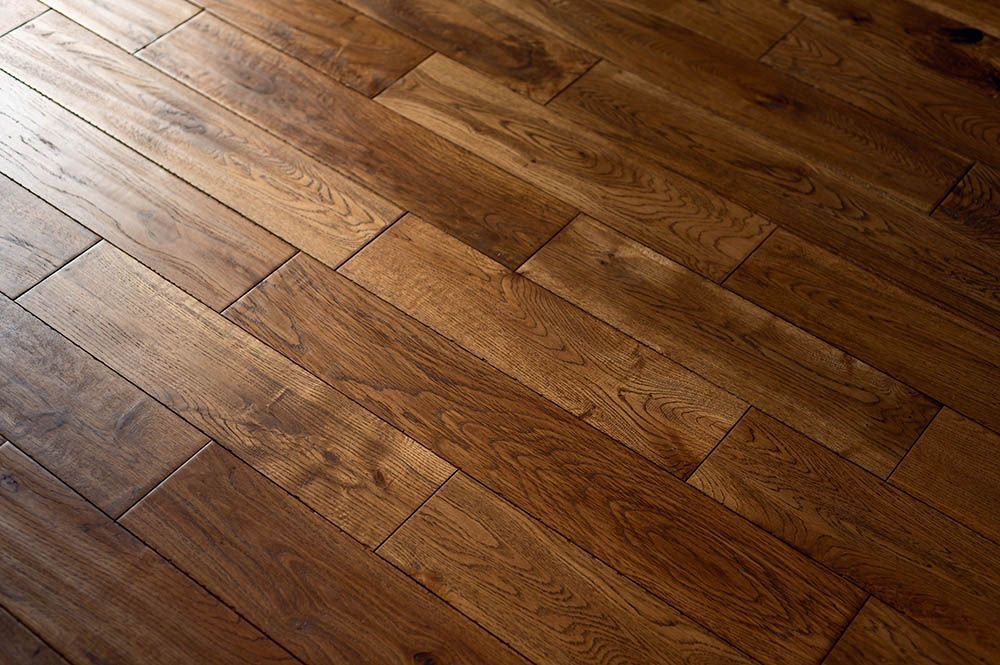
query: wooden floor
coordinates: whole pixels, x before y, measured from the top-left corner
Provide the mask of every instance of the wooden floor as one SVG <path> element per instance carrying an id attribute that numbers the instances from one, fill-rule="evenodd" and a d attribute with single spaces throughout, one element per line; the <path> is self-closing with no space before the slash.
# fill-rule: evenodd
<path id="1" fill-rule="evenodd" d="M 143 0 L 0 0 L 0 663 L 701 664 L 1000 663 L 1000 4 L 991 0 Z"/>

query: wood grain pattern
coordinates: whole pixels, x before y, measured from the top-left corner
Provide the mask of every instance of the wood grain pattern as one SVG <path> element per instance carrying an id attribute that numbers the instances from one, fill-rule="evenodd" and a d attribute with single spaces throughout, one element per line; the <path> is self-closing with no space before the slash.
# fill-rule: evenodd
<path id="1" fill-rule="evenodd" d="M 204 435 L 69 342 L 12 301 L 0 297 L 0 432 L 91 502 L 114 518 L 119 516 L 208 441 Z"/>
<path id="2" fill-rule="evenodd" d="M 505 664 L 526 663 L 503 644 L 291 497 L 216 444 L 211 444 L 124 517 L 122 523 L 223 600 L 290 649 L 292 653 L 308 663 L 376 663 Z"/>
<path id="3" fill-rule="evenodd" d="M 0 40 L 0 66 L 37 90 L 295 246 L 335 267 L 403 212 L 399 208 L 337 172 L 187 88 L 153 68 L 124 53 L 57 14 L 51 12 Z"/>
<path id="4" fill-rule="evenodd" d="M 427 218 L 450 233 L 508 266 L 517 266 L 576 213 L 571 208 L 393 112 L 329 80 L 321 74 L 208 16 L 203 14 L 141 52 L 142 58 L 351 176 L 400 205 Z"/>
<path id="5" fill-rule="evenodd" d="M 1000 442 L 1000 436 L 948 409 L 943 409 L 890 477 L 890 482 L 1000 544 Z"/>
<path id="6" fill-rule="evenodd" d="M 285 0 L 281 2 L 270 0 L 206 0 L 201 4 L 216 15 L 367 96 L 376 94 L 431 54 L 430 50 L 393 30 L 332 0 Z"/>
<path id="7" fill-rule="evenodd" d="M 865 588 L 881 600 L 958 645 L 990 661 L 1000 655 L 1000 638 L 994 629 L 1000 620 L 1000 547 L 978 535 L 759 412 L 751 411 L 688 481 L 719 501 Z"/>
<path id="8" fill-rule="evenodd" d="M 74 21 L 127 51 L 132 52 L 146 45 L 196 14 L 200 8 L 184 0 L 117 0 L 110 2 L 103 0 L 46 0 L 46 4 Z"/>
<path id="9" fill-rule="evenodd" d="M 725 287 L 842 349 L 945 404 L 996 429 L 1000 429 L 1000 398 L 995 389 L 1000 370 L 1000 347 L 995 334 L 953 316 L 939 308 L 781 230 L 772 235 L 725 283 Z"/>
<path id="10" fill-rule="evenodd" d="M 580 218 L 525 265 L 520 272 L 701 375 L 720 384 L 848 458 L 883 476 L 890 472 L 937 410 L 936 405 L 906 386 L 730 292 L 700 278 L 667 259 L 587 218 Z"/>
<path id="11" fill-rule="evenodd" d="M 600 138 L 440 55 L 434 55 L 378 97 L 379 102 L 507 170 L 521 175 L 539 188 L 570 203 L 711 279 L 722 280 L 773 228 L 767 220 L 705 188 L 657 166 L 635 158 Z"/>
<path id="12" fill-rule="evenodd" d="M 290 246 L 130 150 L 6 74 L 0 72 L 0 171 L 141 261 L 210 306 L 221 310 L 292 254 Z"/>
<path id="13" fill-rule="evenodd" d="M 966 24 L 979 27 L 996 37 L 1000 37 L 1000 8 L 991 0 L 911 0 L 917 4 Z"/>
<path id="14" fill-rule="evenodd" d="M 0 660 L 11 665 L 65 665 L 66 661 L 11 615 L 0 607 Z"/>
<path id="15" fill-rule="evenodd" d="M 978 162 L 963 178 L 942 202 L 934 214 L 935 219 L 942 220 L 995 250 L 1000 250 L 1000 225 L 996 224 L 1000 216 L 1000 170 Z"/>
<path id="16" fill-rule="evenodd" d="M 367 544 L 379 543 L 452 473 L 451 467 L 396 430 L 109 245 L 101 243 L 20 299 L 25 307 L 222 444 L 231 448 L 256 468 L 349 533 Z"/>
<path id="17" fill-rule="evenodd" d="M 0 35 L 13 29 L 47 10 L 47 6 L 36 0 L 0 0 Z"/>
<path id="18" fill-rule="evenodd" d="M 522 513 L 459 472 L 378 550 L 380 554 L 533 660 L 550 664 L 621 663 L 750 663 L 750 660 L 613 570 Z"/>
<path id="19" fill-rule="evenodd" d="M 0 447 L 0 535 L 4 544 L 4 556 L 0 558 L 0 602 L 73 662 L 153 663 L 167 665 L 181 662 L 246 663 L 296 663 L 287 653 L 191 581 L 127 531 L 103 515 L 7 442 Z"/>
<path id="20" fill-rule="evenodd" d="M 4 176 L 0 173 L 0 293 L 10 298 L 16 298 L 95 242 L 96 236 L 59 211 Z"/>

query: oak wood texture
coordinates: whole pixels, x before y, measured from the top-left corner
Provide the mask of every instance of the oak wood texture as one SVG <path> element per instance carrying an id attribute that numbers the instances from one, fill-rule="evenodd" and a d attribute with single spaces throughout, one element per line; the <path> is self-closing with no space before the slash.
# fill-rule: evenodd
<path id="1" fill-rule="evenodd" d="M 0 72 L 0 171 L 90 229 L 140 260 L 211 307 L 222 310 L 293 253 L 287 244 L 145 159 L 6 74 Z"/>
<path id="2" fill-rule="evenodd" d="M 307 663 L 526 663 L 500 642 L 291 497 L 222 448 L 212 443 L 124 517 L 121 523 Z"/>
<path id="3" fill-rule="evenodd" d="M 988 661 L 1000 654 L 1000 636 L 994 631 L 1000 617 L 1000 547 L 754 409 L 734 429 L 689 480 L 691 484 L 873 593 L 876 597 L 935 632 Z"/>
<path id="4" fill-rule="evenodd" d="M 596 662 L 749 663 L 749 659 L 611 569 L 459 472 L 378 549 L 380 554 L 536 662 L 571 665 Z"/>
<path id="5" fill-rule="evenodd" d="M 0 67 L 129 146 L 300 249 L 335 267 L 403 212 L 399 208 L 337 172 L 201 96 L 153 68 L 124 53 L 57 14 L 49 13 L 0 40 Z"/>
<path id="6" fill-rule="evenodd" d="M 96 236 L 59 211 L 4 176 L 0 173 L 0 293 L 10 298 L 16 298 L 98 240 Z"/>
<path id="7" fill-rule="evenodd" d="M 0 661 L 14 665 L 65 665 L 66 661 L 9 613 L 0 608 Z"/>
<path id="8" fill-rule="evenodd" d="M 995 333 L 971 324 L 790 234 L 778 230 L 725 282 L 725 287 L 827 341 L 935 399 L 1000 431 L 1000 396 L 995 389 L 1000 370 L 1000 347 Z"/>
<path id="9" fill-rule="evenodd" d="M 4 556 L 0 558 L 0 602 L 48 643 L 74 662 L 145 663 L 211 662 L 216 663 L 296 663 L 286 652 L 189 579 L 120 526 L 110 520 L 10 444 L 0 445 L 0 532 L 4 545 Z"/>
<path id="10" fill-rule="evenodd" d="M 379 102 L 513 173 L 518 173 L 541 189 L 606 222 L 711 279 L 722 280 L 773 228 L 770 222 L 707 189 L 655 165 L 638 160 L 595 135 L 530 102 L 441 55 L 434 55 L 377 98 Z"/>
<path id="11" fill-rule="evenodd" d="M 573 209 L 412 122 L 342 86 L 285 55 L 207 15 L 201 15 L 143 51 L 140 57 L 362 182 L 398 204 L 433 221 L 443 229 L 510 267 L 516 267 L 576 213 Z"/>
<path id="12" fill-rule="evenodd" d="M 453 468 L 390 426 L 106 243 L 101 243 L 20 299 L 25 307 L 143 389 L 359 540 L 370 545 L 379 543 L 446 479 Z"/>
<path id="13" fill-rule="evenodd" d="M 36 0 L 0 0 L 0 35 L 10 30 L 15 28 L 47 10 L 47 6 Z"/>
<path id="14" fill-rule="evenodd" d="M 376 94 L 432 53 L 429 49 L 395 31 L 332 0 L 285 0 L 279 3 L 272 0 L 205 0 L 201 4 L 216 15 L 367 96 Z"/>
<path id="15" fill-rule="evenodd" d="M 842 455 L 883 476 L 888 475 L 937 410 L 937 406 L 914 390 L 770 313 L 588 218 L 579 218 L 523 266 L 521 273 L 680 363 L 811 436 Z"/>
<path id="16" fill-rule="evenodd" d="M 133 52 L 158 38 L 197 13 L 200 7 L 184 0 L 115 0 L 111 2 L 104 0 L 46 0 L 46 4 L 72 20 L 129 52 Z"/>
<path id="17" fill-rule="evenodd" d="M 970 170 L 941 203 L 934 213 L 934 217 L 947 223 L 967 234 L 972 238 L 996 250 L 1000 250 L 1000 225 L 996 224 L 1000 216 L 1000 170 L 979 162 Z"/>
<path id="18" fill-rule="evenodd" d="M 976 423 L 948 409 L 944 409 L 911 449 L 890 478 L 890 482 L 994 541 L 1000 544 L 1000 436 Z"/>

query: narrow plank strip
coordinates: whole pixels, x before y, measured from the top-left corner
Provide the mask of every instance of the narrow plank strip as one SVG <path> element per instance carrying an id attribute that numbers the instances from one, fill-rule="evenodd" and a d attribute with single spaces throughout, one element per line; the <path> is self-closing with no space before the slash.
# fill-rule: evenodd
<path id="1" fill-rule="evenodd" d="M 1000 226 L 997 222 L 1000 217 L 1000 170 L 978 162 L 942 202 L 933 217 L 961 230 L 975 240 L 983 243 L 996 250 L 1000 250 Z"/>
<path id="2" fill-rule="evenodd" d="M 524 266 L 521 273 L 677 361 L 813 437 L 844 456 L 883 476 L 890 472 L 935 413 L 937 406 L 911 389 L 747 301 L 589 219 L 579 219 Z"/>
<path id="3" fill-rule="evenodd" d="M 459 472 L 378 550 L 380 554 L 533 660 L 540 663 L 571 665 L 602 662 L 643 663 L 751 663 L 746 657 L 591 556 L 522 513 Z"/>
<path id="4" fill-rule="evenodd" d="M 66 661 L 11 615 L 0 607 L 0 661 L 14 665 L 65 665 Z"/>
<path id="5" fill-rule="evenodd" d="M 140 54 L 143 59 L 314 155 L 409 210 L 422 215 L 465 242 L 509 266 L 518 266 L 576 213 L 571 208 L 393 112 L 337 84 L 321 74 L 206 14 L 184 25 Z"/>
<path id="6" fill-rule="evenodd" d="M 97 237 L 70 218 L 4 176 L 0 173 L 0 293 L 10 298 L 16 298 L 95 242 Z"/>
<path id="7" fill-rule="evenodd" d="M 911 0 L 915 3 L 960 22 L 979 27 L 996 37 L 1000 37 L 1000 9 L 993 0 Z"/>
<path id="8" fill-rule="evenodd" d="M 1000 348 L 995 334 L 969 323 L 790 234 L 778 230 L 726 281 L 725 286 L 765 309 L 834 344 L 935 399 L 1000 430 L 1000 396 L 995 389 L 1000 370 Z"/>
<path id="9" fill-rule="evenodd" d="M 372 545 L 380 542 L 446 479 L 453 469 L 418 444 L 160 278 L 107 243 L 101 243 L 20 299 L 25 307 L 222 444 L 228 446 L 270 478 L 361 541 Z"/>
<path id="10" fill-rule="evenodd" d="M 4 544 L 4 556 L 0 558 L 0 602 L 29 625 L 48 642 L 74 662 L 156 663 L 166 665 L 182 662 L 245 663 L 295 663 L 290 656 L 122 528 L 94 509 L 8 442 L 0 447 L 0 538 Z"/>
<path id="11" fill-rule="evenodd" d="M 296 258 L 229 310 L 230 316 L 278 349 L 296 359 L 490 488 L 722 636 L 769 662 L 816 662 L 863 600 L 852 588 L 656 466 L 548 402 L 489 365 L 313 261 Z"/>
<path id="12" fill-rule="evenodd" d="M 221 310 L 292 254 L 290 246 L 135 153 L 6 74 L 0 72 L 0 171 L 141 261 L 210 306 Z"/>
<path id="13" fill-rule="evenodd" d="M 457 61 L 502 83 L 511 89 L 537 102 L 545 103 L 597 61 L 595 56 L 548 33 L 536 29 L 497 9 L 483 0 L 345 0 L 346 4 L 406 34 Z"/>
<path id="14" fill-rule="evenodd" d="M 74 21 L 127 51 L 132 52 L 148 44 L 197 13 L 200 8 L 184 0 L 116 0 L 110 3 L 105 0 L 46 0 L 46 4 Z"/>
<path id="15" fill-rule="evenodd" d="M 910 451 L 890 478 L 890 482 L 995 541 L 1000 543 L 1000 436 L 948 409 L 944 409 Z"/>
<path id="16" fill-rule="evenodd" d="M 36 0 L 0 0 L 0 35 L 24 23 L 46 11 L 49 7 Z"/>
<path id="17" fill-rule="evenodd" d="M 304 506 L 300 504 L 218 445 L 212 443 L 123 518 L 121 523 L 301 658 L 308 663 L 526 663 L 500 642 Z"/>
<path id="18" fill-rule="evenodd" d="M 773 228 L 769 222 L 712 191 L 657 166 L 635 158 L 593 134 L 437 53 L 378 97 L 380 103 L 511 172 L 520 174 L 539 188 L 569 202 L 711 279 L 722 280 Z"/>
<path id="19" fill-rule="evenodd" d="M 995 629 L 1000 623 L 1000 547 L 960 525 L 759 412 L 751 411 L 688 481 L 717 500 L 875 594 L 880 599 L 958 645 L 991 661 L 1000 656 L 1000 637 Z"/>
<path id="20" fill-rule="evenodd" d="M 205 0 L 201 4 L 218 16 L 365 95 L 370 96 L 376 94 L 432 53 L 429 49 L 389 28 L 331 0 Z"/>
<path id="21" fill-rule="evenodd" d="M 207 442 L 204 435 L 82 351 L 13 302 L 0 297 L 0 431 L 41 464 L 110 516 L 116 518 Z"/>
<path id="22" fill-rule="evenodd" d="M 117 49 L 53 12 L 0 39 L 0 65 L 9 73 L 282 238 L 335 267 L 403 212 L 395 205 L 225 109 L 213 103 L 151 67 Z"/>

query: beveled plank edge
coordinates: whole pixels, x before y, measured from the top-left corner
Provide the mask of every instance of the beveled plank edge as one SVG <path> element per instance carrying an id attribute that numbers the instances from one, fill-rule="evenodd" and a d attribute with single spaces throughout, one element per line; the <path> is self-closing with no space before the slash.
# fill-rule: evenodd
<path id="1" fill-rule="evenodd" d="M 143 48 L 157 41 L 164 36 L 174 31 L 206 10 L 203 6 L 189 0 L 180 0 L 195 10 L 191 14 L 168 29 L 157 35 L 151 40 L 134 48 L 130 51 L 124 48 L 130 55 L 133 55 Z M 95 32 L 85 26 L 81 26 L 85 29 Z M 97 36 L 110 42 L 110 41 L 100 35 Z"/>
<path id="2" fill-rule="evenodd" d="M 0 38 L 7 34 L 16 30 L 46 13 L 54 10 L 40 0 L 37 0 L 37 4 L 42 8 L 40 12 L 29 17 L 18 23 L 12 25 L 5 29 L 0 29 Z M 2 445 L 3 441 L 0 441 L 0 445 Z"/>
<path id="3" fill-rule="evenodd" d="M 40 644 L 49 650 L 65 663 L 70 663 L 64 654 L 31 627 L 6 606 L 0 603 L 0 614 L 5 614 L 15 625 L 23 630 L 29 637 L 33 637 Z M 0 434 L 0 449 L 7 443 L 24 454 L 11 443 L 5 440 L 2 434 Z"/>

